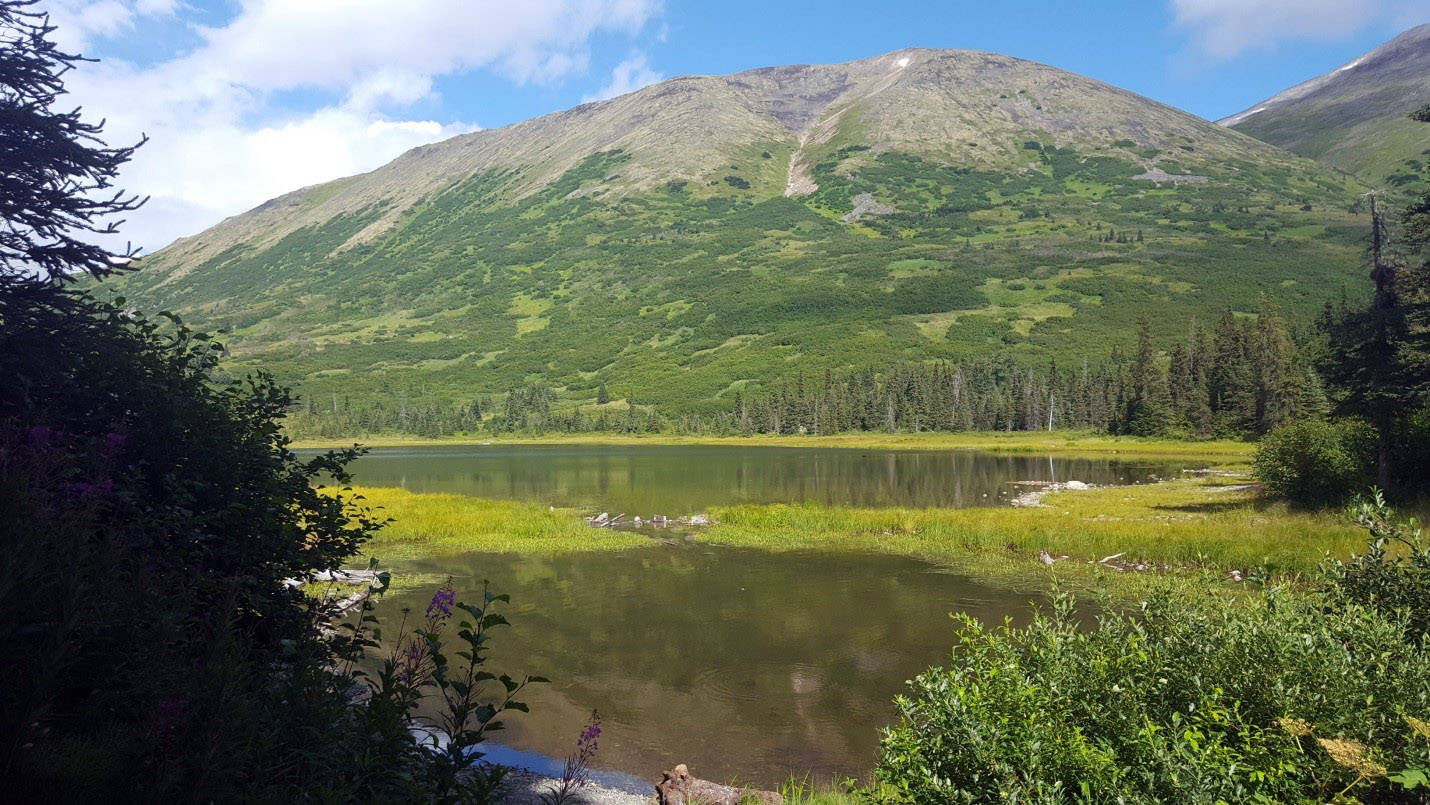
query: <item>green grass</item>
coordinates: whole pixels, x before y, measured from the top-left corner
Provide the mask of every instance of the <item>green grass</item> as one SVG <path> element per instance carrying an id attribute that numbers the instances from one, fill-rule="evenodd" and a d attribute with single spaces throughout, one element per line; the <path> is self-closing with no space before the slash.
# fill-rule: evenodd
<path id="1" fill-rule="evenodd" d="M 1255 444 L 1238 440 L 1206 440 L 1198 441 L 1117 436 L 1083 431 L 1044 432 L 888 433 L 853 433 L 822 436 L 764 435 L 722 437 L 712 436 L 589 434 L 555 434 L 547 436 L 447 437 L 434 439 L 403 435 L 375 435 L 344 439 L 294 441 L 293 447 L 309 449 L 347 447 L 356 441 L 370 447 L 404 447 L 428 445 L 493 444 L 702 445 L 834 448 L 877 450 L 973 450 L 1006 453 L 1029 453 L 1087 457 L 1115 455 L 1125 458 L 1184 458 L 1204 460 L 1217 465 L 1240 465 L 1249 463 Z"/>
<path id="2" fill-rule="evenodd" d="M 1264 502 L 1251 490 L 1227 491 L 1226 478 L 1211 480 L 1183 480 L 1144 485 L 1051 493 L 1042 508 L 870 509 L 799 505 L 736 506 L 712 509 L 713 526 L 698 537 L 711 542 L 780 551 L 801 550 L 874 551 L 914 556 L 937 562 L 960 562 L 971 556 L 1006 555 L 1029 561 L 1040 551 L 1069 558 L 1069 567 L 1121 553 L 1123 559 L 1165 565 L 1247 569 L 1261 567 L 1279 575 L 1310 572 L 1326 554 L 1342 557 L 1364 546 L 1364 535 L 1336 514 L 1289 511 L 1284 505 Z"/>
<path id="3" fill-rule="evenodd" d="M 1336 513 L 1292 511 L 1237 486 L 1241 479 L 1216 478 L 1050 493 L 1041 508 L 992 507 L 957 509 L 854 508 L 811 505 L 747 505 L 712 509 L 713 526 L 695 532 L 695 540 L 776 551 L 870 551 L 907 555 L 1015 580 L 1041 568 L 1036 559 L 1039 550 L 1070 558 L 1058 564 L 1076 576 L 1106 570 L 1091 561 L 1122 552 L 1127 560 L 1174 566 L 1249 569 L 1263 566 L 1272 573 L 1293 575 L 1308 572 L 1327 554 L 1342 558 L 1365 543 L 1363 535 Z M 416 494 L 402 489 L 362 488 L 355 490 L 394 521 L 368 545 L 366 553 L 388 560 L 476 551 L 545 553 L 626 548 L 652 544 L 642 535 L 587 527 L 575 511 L 547 509 L 527 503 L 484 500 L 449 494 Z"/>
<path id="4" fill-rule="evenodd" d="M 569 551 L 617 549 L 649 544 L 649 540 L 639 535 L 605 529 L 589 529 L 574 511 L 550 509 L 528 503 L 479 499 L 451 494 L 417 494 L 404 489 L 358 487 L 353 490 L 365 500 L 360 502 L 376 509 L 378 514 L 394 520 L 364 547 L 364 553 L 386 561 L 475 551 L 543 554 Z"/>

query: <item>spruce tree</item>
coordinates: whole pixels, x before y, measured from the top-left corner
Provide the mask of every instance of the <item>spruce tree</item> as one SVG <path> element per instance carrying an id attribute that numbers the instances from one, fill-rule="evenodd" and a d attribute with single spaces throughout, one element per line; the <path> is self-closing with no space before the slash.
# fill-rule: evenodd
<path id="1" fill-rule="evenodd" d="M 0 56 L 0 203 L 0 282 L 21 283 L 70 280 L 85 275 L 101 277 L 125 265 L 137 252 L 132 247 L 116 252 L 90 241 L 94 235 L 113 235 L 122 221 L 114 217 L 138 208 L 145 200 L 112 187 L 119 170 L 141 144 L 111 149 L 100 140 L 103 124 L 84 121 L 81 110 L 59 111 L 56 106 L 64 92 L 62 76 L 86 59 L 59 49 L 49 38 L 55 27 L 26 0 L 0 1 L 0 31 L 4 32 Z"/>
<path id="2" fill-rule="evenodd" d="M 1430 221 L 1430 213 L 1430 191 L 1404 213 L 1404 248 L 1410 249 L 1410 265 L 1401 262 L 1391 251 L 1389 226 L 1373 193 L 1368 196 L 1371 227 L 1369 252 L 1370 274 L 1376 290 L 1368 307 L 1350 310 L 1332 325 L 1326 357 L 1326 376 L 1341 394 L 1336 406 L 1337 414 L 1364 418 L 1375 428 L 1377 436 L 1375 463 L 1377 483 L 1386 490 L 1403 480 L 1419 486 L 1424 480 L 1402 476 L 1396 465 L 1396 442 L 1404 437 L 1411 417 L 1423 409 L 1430 391 L 1430 361 L 1427 357 L 1425 307 L 1427 293 L 1424 260 L 1427 245 L 1422 222 Z"/>

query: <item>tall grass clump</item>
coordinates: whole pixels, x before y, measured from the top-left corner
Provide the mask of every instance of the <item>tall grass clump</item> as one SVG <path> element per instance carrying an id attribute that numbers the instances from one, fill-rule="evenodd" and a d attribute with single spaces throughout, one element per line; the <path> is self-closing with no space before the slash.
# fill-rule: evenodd
<path id="1" fill-rule="evenodd" d="M 1312 591 L 1274 588 L 1253 596 L 1231 596 L 1214 584 L 1191 584 L 1159 591 L 1129 611 L 1108 611 L 1090 629 L 1074 617 L 1073 601 L 1064 595 L 1027 627 L 986 627 L 966 617 L 949 666 L 926 671 L 898 701 L 899 721 L 885 733 L 877 775 L 896 800 L 923 803 L 990 801 L 1246 802 L 1255 801 L 1318 802 L 1350 797 L 1363 801 L 1423 801 L 1425 775 L 1430 763 L 1430 654 L 1426 650 L 1423 619 L 1424 549 L 1415 546 L 1415 559 L 1390 559 L 1373 536 L 1370 553 L 1327 567 Z M 1394 529 L 1382 508 L 1366 514 L 1377 529 Z"/>

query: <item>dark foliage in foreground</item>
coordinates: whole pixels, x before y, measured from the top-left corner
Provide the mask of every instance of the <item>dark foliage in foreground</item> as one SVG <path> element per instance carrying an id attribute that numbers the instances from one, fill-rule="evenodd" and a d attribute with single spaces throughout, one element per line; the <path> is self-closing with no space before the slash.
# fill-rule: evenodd
<path id="1" fill-rule="evenodd" d="M 111 231 L 104 219 L 134 206 L 123 194 L 102 195 L 130 150 L 104 148 L 97 127 L 49 108 L 62 91 L 60 75 L 80 59 L 54 51 L 46 19 L 30 13 L 30 2 L 5 0 L 0 12 L 0 379 L 0 646 L 0 771 L 7 801 L 480 801 L 489 795 L 498 776 L 480 767 L 477 746 L 506 709 L 525 709 L 514 697 L 526 683 L 483 670 L 489 630 L 506 622 L 491 609 L 498 595 L 468 607 L 443 590 L 420 629 L 400 630 L 377 674 L 363 674 L 363 652 L 379 647 L 368 599 L 357 624 L 332 633 L 333 605 L 298 588 L 351 558 L 381 524 L 350 495 L 321 488 L 322 478 L 346 483 L 345 466 L 358 450 L 334 451 L 303 461 L 290 450 L 280 424 L 292 396 L 265 374 L 225 381 L 215 369 L 221 348 L 168 315 L 152 321 L 67 285 L 77 274 L 105 275 L 125 256 L 71 237 Z M 446 657 L 443 629 L 455 612 L 461 649 Z M 411 737 L 421 723 L 446 739 L 426 748 Z M 420 722 L 416 705 L 435 693 L 439 716 Z"/>
<path id="2" fill-rule="evenodd" d="M 1426 571 L 1429 554 L 1416 528 L 1392 524 L 1383 506 L 1365 506 L 1358 514 L 1374 534 L 1368 554 L 1326 567 L 1319 588 L 1307 594 L 1279 588 L 1237 599 L 1218 584 L 1171 590 L 1150 596 L 1135 611 L 1106 613 L 1091 630 L 1081 625 L 1067 597 L 1028 627 L 989 629 L 967 618 L 950 667 L 926 671 L 898 701 L 900 722 L 886 733 L 878 776 L 901 800 L 922 803 L 997 801 L 1245 802 L 1250 801 L 1323 802 L 1351 796 L 1366 802 L 1424 802 L 1430 780 L 1430 652 L 1426 652 L 1424 613 L 1430 610 Z M 1384 549 L 1391 540 L 1401 541 L 1410 558 L 1392 559 Z"/>

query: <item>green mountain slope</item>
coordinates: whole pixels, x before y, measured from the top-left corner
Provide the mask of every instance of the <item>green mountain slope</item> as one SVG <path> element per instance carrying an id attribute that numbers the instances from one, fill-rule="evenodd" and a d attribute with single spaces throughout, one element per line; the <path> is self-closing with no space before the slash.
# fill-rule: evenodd
<path id="1" fill-rule="evenodd" d="M 1430 157 L 1430 131 L 1407 116 L 1430 101 L 1430 23 L 1411 29 L 1382 46 L 1329 73 L 1300 84 L 1219 123 L 1252 136 L 1351 173 L 1372 184 L 1394 183 L 1396 175 L 1413 176 Z"/>
<path id="2" fill-rule="evenodd" d="M 832 368 L 1006 353 L 1031 361 L 1095 359 L 1126 343 L 1137 318 L 1148 317 L 1161 338 L 1183 334 L 1189 319 L 1257 309 L 1263 296 L 1293 313 L 1308 314 L 1342 288 L 1359 282 L 1360 221 L 1347 210 L 1358 188 L 1310 162 L 1236 132 L 1099 82 L 1030 62 L 968 51 L 907 50 L 841 65 L 771 68 L 727 76 L 675 78 L 626 96 L 417 149 L 374 172 L 291 193 L 158 252 L 114 288 L 142 308 L 175 310 L 200 327 L 224 330 L 236 370 L 263 365 L 315 396 L 469 398 L 540 378 L 571 399 L 591 401 L 603 382 L 614 396 L 682 411 L 726 407 L 737 389 Z"/>

